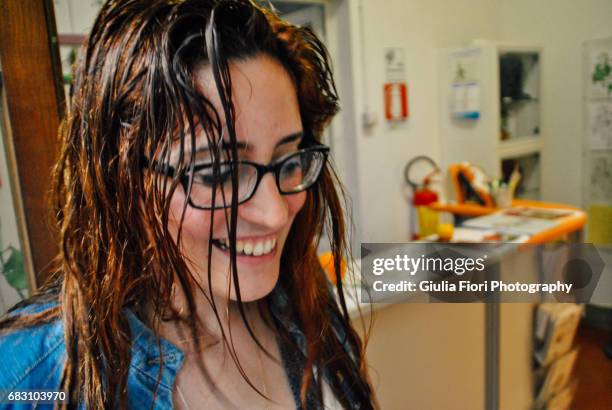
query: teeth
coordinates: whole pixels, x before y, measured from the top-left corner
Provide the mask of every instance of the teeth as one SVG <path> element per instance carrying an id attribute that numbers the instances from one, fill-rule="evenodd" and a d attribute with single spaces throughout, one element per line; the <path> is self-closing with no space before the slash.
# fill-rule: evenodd
<path id="1" fill-rule="evenodd" d="M 265 241 L 264 249 L 264 253 L 269 253 L 272 248 L 272 241 L 271 239 L 267 239 L 269 240 Z"/>
<path id="2" fill-rule="evenodd" d="M 267 254 L 271 252 L 275 248 L 276 244 L 276 238 L 271 238 L 273 239 L 262 240 L 254 242 L 248 241 L 244 241 L 240 240 L 236 242 L 236 252 L 246 255 L 259 256 Z M 221 248 L 226 250 L 230 248 L 229 238 L 225 238 L 223 239 L 217 240 L 217 243 Z"/>

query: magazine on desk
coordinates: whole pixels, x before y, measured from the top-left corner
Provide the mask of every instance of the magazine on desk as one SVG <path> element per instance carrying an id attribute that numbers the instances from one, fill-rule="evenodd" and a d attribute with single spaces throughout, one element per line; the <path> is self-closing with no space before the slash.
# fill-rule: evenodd
<path id="1" fill-rule="evenodd" d="M 526 235 L 531 236 L 553 228 L 561 223 L 563 219 L 574 214 L 574 211 L 568 210 L 541 208 L 520 207 L 500 211 L 492 214 L 470 219 L 464 222 L 462 226 L 472 228 L 496 230 L 507 234 Z"/>

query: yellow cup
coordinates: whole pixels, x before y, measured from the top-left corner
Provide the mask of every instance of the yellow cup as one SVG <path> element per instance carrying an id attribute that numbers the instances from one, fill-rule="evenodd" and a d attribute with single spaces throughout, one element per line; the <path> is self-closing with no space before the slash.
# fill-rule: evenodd
<path id="1" fill-rule="evenodd" d="M 453 235 L 454 229 L 454 225 L 451 223 L 440 223 L 437 227 L 437 234 L 440 241 L 442 241 L 446 242 L 451 240 Z"/>

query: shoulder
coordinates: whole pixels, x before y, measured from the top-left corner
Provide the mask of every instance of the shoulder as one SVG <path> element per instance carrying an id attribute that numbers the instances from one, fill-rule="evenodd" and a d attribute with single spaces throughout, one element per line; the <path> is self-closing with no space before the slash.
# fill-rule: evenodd
<path id="1" fill-rule="evenodd" d="M 52 389 L 58 387 L 63 367 L 63 360 L 65 356 L 65 349 L 62 323 L 60 319 L 56 319 L 47 323 L 16 329 L 0 329 L 0 377 L 0 392 L 18 389 L 41 389 L 45 388 Z M 7 317 L 17 317 L 30 314 L 39 313 L 57 306 L 58 302 L 47 302 L 43 303 L 29 303 L 19 306 L 8 313 Z"/>

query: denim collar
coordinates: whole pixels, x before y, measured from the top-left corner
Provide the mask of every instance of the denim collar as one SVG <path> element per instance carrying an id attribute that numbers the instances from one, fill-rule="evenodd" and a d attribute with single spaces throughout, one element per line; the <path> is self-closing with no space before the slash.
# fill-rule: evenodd
<path id="1" fill-rule="evenodd" d="M 132 335 L 132 352 L 131 366 L 156 381 L 159 377 L 160 371 L 161 358 L 163 357 L 163 368 L 161 372 L 160 386 L 172 391 L 176 376 L 184 361 L 184 353 L 176 346 L 164 338 L 158 336 L 148 327 L 130 310 L 126 310 L 126 312 Z"/>
<path id="2" fill-rule="evenodd" d="M 123 311 L 126 315 L 130 327 L 131 339 L 131 373 L 141 381 L 144 388 L 148 391 L 154 391 L 157 386 L 164 391 L 158 391 L 159 395 L 167 400 L 171 400 L 171 393 L 174 387 L 176 377 L 183 364 L 185 356 L 184 352 L 169 341 L 155 334 L 153 330 L 143 323 L 131 309 L 125 307 Z M 299 403 L 299 387 L 303 370 L 303 361 L 306 355 L 306 345 L 305 336 L 297 324 L 295 313 L 283 286 L 279 281 L 268 297 L 268 304 L 271 314 L 275 320 L 277 325 L 283 327 L 298 347 L 298 351 L 293 351 L 279 338 L 278 340 L 286 370 L 287 370 L 296 403 Z M 21 313 L 36 313 L 58 305 L 58 300 L 30 305 L 21 309 Z M 48 343 L 62 343 L 64 334 L 63 324 L 57 324 L 54 332 L 45 338 Z M 163 367 L 159 368 L 162 362 L 159 358 L 163 358 Z"/>
<path id="3" fill-rule="evenodd" d="M 184 361 L 184 352 L 169 341 L 157 335 L 148 327 L 130 310 L 125 309 L 132 334 L 132 360 L 131 365 L 143 374 L 156 381 L 160 373 L 160 357 L 163 357 L 163 368 L 161 372 L 160 386 L 172 390 L 176 376 Z M 294 313 L 289 303 L 287 294 L 283 286 L 279 282 L 268 297 L 270 312 L 279 325 L 283 326 L 287 332 L 289 332 L 299 348 L 303 356 L 306 356 L 306 343 L 304 334 L 295 322 Z"/>

